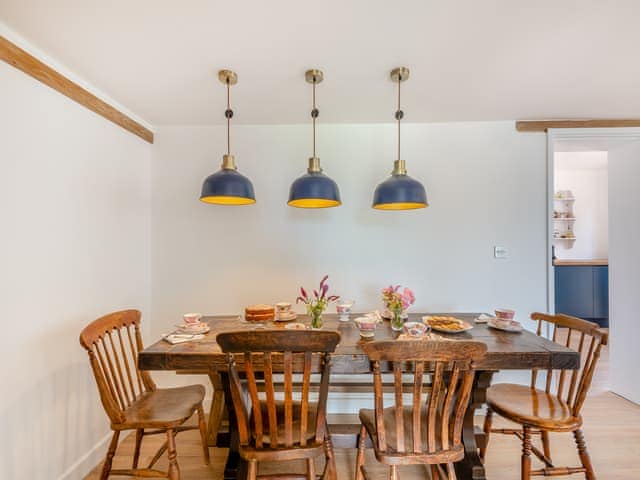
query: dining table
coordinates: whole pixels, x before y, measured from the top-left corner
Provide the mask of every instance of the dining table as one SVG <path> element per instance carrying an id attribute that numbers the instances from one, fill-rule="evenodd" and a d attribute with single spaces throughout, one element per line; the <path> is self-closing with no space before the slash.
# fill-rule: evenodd
<path id="1" fill-rule="evenodd" d="M 465 415 L 463 430 L 464 458 L 455 464 L 456 473 L 458 480 L 484 480 L 488 478 L 478 450 L 487 440 L 481 429 L 474 425 L 474 415 L 483 405 L 494 373 L 501 370 L 561 369 L 579 369 L 580 357 L 577 352 L 525 329 L 519 332 L 509 332 L 491 328 L 485 323 L 475 323 L 481 313 L 415 313 L 409 314 L 408 321 L 420 321 L 424 315 L 450 316 L 460 319 L 474 327 L 458 333 L 437 333 L 444 338 L 451 340 L 470 340 L 482 342 L 487 345 L 487 354 L 476 365 L 476 374 L 470 402 Z M 141 351 L 138 357 L 138 365 L 141 370 L 209 373 L 210 377 L 221 379 L 217 389 L 221 388 L 229 399 L 228 362 L 216 341 L 216 337 L 220 332 L 272 328 L 285 328 L 288 323 L 275 321 L 263 322 L 247 321 L 238 315 L 214 315 L 201 318 L 210 325 L 210 331 L 198 340 L 172 345 L 162 339 Z M 357 315 L 351 315 L 351 321 L 342 321 L 336 314 L 325 314 L 322 328 L 339 332 L 341 340 L 331 358 L 331 373 L 359 376 L 368 376 L 371 381 L 371 363 L 362 349 L 363 342 L 397 339 L 401 332 L 392 330 L 388 321 L 384 321 L 376 330 L 374 338 L 362 338 L 353 320 Z M 224 475 L 225 479 L 242 478 L 244 469 L 238 453 L 239 441 L 231 402 L 225 402 L 229 421 L 229 432 L 224 439 L 229 449 Z M 332 436 L 342 436 L 333 443 L 338 447 L 356 447 L 357 428 L 350 430 L 344 425 L 337 425 L 335 430 L 330 423 L 329 430 Z M 297 322 L 310 325 L 310 317 L 298 314 Z M 352 436 L 345 434 L 352 431 Z"/>

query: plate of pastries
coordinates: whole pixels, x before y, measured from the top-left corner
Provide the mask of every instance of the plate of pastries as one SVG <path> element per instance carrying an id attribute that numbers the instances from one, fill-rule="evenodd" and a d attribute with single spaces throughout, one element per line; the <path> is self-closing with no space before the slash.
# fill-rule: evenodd
<path id="1" fill-rule="evenodd" d="M 443 333 L 458 333 L 470 330 L 474 327 L 466 321 L 450 316 L 435 316 L 431 315 L 429 316 L 424 316 L 422 319 L 424 323 L 430 326 L 432 330 Z"/>

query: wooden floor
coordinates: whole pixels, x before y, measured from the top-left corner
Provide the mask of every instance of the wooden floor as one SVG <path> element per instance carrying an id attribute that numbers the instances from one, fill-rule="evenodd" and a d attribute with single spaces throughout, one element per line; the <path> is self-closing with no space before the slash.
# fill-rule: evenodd
<path id="1" fill-rule="evenodd" d="M 612 393 L 607 390 L 608 366 L 607 352 L 605 351 L 590 394 L 584 408 L 584 428 L 586 440 L 598 478 L 605 480 L 640 480 L 640 407 Z M 177 439 L 178 459 L 183 480 L 221 479 L 226 455 L 226 449 L 211 448 L 211 463 L 208 467 L 203 464 L 198 431 L 189 431 L 179 435 Z M 487 455 L 487 475 L 489 480 L 517 480 L 519 476 L 520 443 L 514 436 L 493 435 Z M 553 461 L 559 465 L 579 465 L 572 434 L 551 434 Z M 336 456 L 339 480 L 353 478 L 355 458 L 355 450 L 338 450 Z M 134 437 L 130 436 L 122 442 L 114 459 L 114 468 L 130 468 Z M 400 469 L 400 478 L 406 480 L 431 478 L 423 467 L 406 467 Z M 374 478 L 386 478 L 386 468 L 378 464 L 369 450 L 366 459 L 367 468 Z M 160 436 L 146 439 L 142 449 L 141 464 L 149 460 L 159 445 Z M 264 465 L 260 469 L 260 473 L 283 471 L 282 465 L 276 467 Z M 100 471 L 98 465 L 84 480 L 98 480 Z M 284 471 L 303 472 L 304 466 L 292 464 Z M 157 464 L 159 468 L 166 469 L 166 457 Z M 499 427 L 507 424 L 496 418 L 494 426 Z M 580 474 L 558 478 L 568 478 L 581 479 Z M 476 420 L 481 425 L 482 417 Z"/>

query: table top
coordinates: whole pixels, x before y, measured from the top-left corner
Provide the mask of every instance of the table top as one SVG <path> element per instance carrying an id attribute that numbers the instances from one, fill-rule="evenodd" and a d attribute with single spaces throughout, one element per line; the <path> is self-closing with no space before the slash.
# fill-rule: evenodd
<path id="1" fill-rule="evenodd" d="M 474 319 L 480 314 L 474 313 L 434 313 L 431 315 L 449 315 L 469 322 L 474 328 L 468 331 L 454 334 L 438 334 L 448 339 L 481 341 L 488 346 L 487 356 L 476 366 L 480 370 L 527 369 L 537 368 L 578 369 L 580 358 L 577 352 L 527 331 L 512 333 L 493 329 L 484 324 L 475 324 Z M 162 339 L 139 353 L 138 363 L 141 370 L 223 370 L 227 368 L 224 355 L 216 342 L 216 334 L 226 331 L 249 330 L 260 328 L 284 328 L 285 322 L 262 322 L 263 327 L 259 327 L 260 322 L 248 322 L 237 316 L 207 316 L 202 319 L 210 324 L 211 331 L 201 340 L 172 345 Z M 361 347 L 364 342 L 397 338 L 398 333 L 391 330 L 389 322 L 385 321 L 376 328 L 375 338 L 367 339 L 360 337 L 359 332 L 353 321 L 341 322 L 336 314 L 325 314 L 323 329 L 338 331 L 341 335 L 341 341 L 332 357 L 332 372 L 347 374 L 370 373 L 370 364 Z M 310 320 L 306 315 L 299 315 L 296 321 L 309 324 Z M 409 315 L 409 320 L 419 320 L 424 314 L 417 313 Z M 352 314 L 351 318 L 358 316 Z"/>

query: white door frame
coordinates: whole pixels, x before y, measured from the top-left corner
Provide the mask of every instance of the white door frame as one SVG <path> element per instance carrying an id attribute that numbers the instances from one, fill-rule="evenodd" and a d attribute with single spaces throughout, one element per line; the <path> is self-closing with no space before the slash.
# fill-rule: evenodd
<path id="1" fill-rule="evenodd" d="M 553 229 L 553 221 L 552 217 L 554 205 L 554 156 L 556 143 L 561 140 L 568 141 L 580 141 L 594 144 L 594 150 L 608 151 L 614 146 L 633 141 L 640 141 L 640 128 L 578 128 L 574 129 L 549 129 L 547 133 L 547 255 L 546 259 L 548 263 L 547 278 L 547 311 L 555 314 L 555 286 L 554 269 L 552 261 Z"/>

